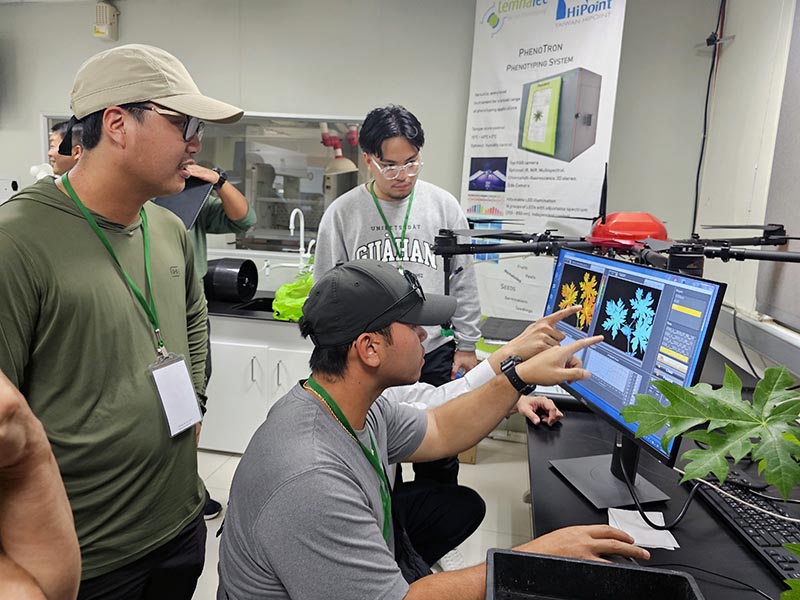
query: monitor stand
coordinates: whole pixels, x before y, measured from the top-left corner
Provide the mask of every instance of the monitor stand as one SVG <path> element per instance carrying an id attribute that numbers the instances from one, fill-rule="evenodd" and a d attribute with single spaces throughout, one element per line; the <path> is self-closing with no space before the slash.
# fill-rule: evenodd
<path id="1" fill-rule="evenodd" d="M 633 486 L 640 504 L 669 500 L 670 497 L 643 477 L 635 473 L 638 462 L 639 449 L 634 442 L 618 433 L 613 454 L 553 460 L 549 463 L 598 509 L 633 505 L 634 501 L 623 478 L 622 469 L 627 472 L 630 480 L 634 482 Z"/>

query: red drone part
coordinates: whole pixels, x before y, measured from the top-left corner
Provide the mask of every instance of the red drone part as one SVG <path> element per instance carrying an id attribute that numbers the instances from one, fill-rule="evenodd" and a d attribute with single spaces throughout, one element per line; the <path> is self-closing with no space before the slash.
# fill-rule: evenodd
<path id="1" fill-rule="evenodd" d="M 663 222 L 649 213 L 643 212 L 615 212 L 595 221 L 590 235 L 585 239 L 592 243 L 608 247 L 625 248 L 630 248 L 641 245 L 641 241 L 648 239 L 668 240 L 666 228 Z"/>

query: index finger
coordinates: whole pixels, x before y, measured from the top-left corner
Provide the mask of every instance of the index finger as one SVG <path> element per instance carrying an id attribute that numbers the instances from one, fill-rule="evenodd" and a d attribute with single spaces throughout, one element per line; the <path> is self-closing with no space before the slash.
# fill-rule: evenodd
<path id="1" fill-rule="evenodd" d="M 595 335 L 597 336 L 588 337 L 577 340 L 565 345 L 562 345 L 561 348 L 567 351 L 571 354 L 574 354 L 583 349 L 603 341 L 604 337 L 603 335 Z"/>
<path id="2" fill-rule="evenodd" d="M 582 305 L 574 305 L 569 307 L 559 310 L 543 317 L 539 320 L 546 322 L 551 325 L 555 325 L 562 320 L 577 313 L 582 309 Z"/>

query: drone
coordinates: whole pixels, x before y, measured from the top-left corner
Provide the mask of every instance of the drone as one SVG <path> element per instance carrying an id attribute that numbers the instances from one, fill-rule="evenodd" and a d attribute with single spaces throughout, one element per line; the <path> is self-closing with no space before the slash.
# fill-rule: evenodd
<path id="1" fill-rule="evenodd" d="M 702 276 L 705 258 L 718 258 L 726 262 L 733 260 L 742 261 L 747 259 L 800 263 L 800 252 L 743 248 L 740 246 L 769 246 L 780 247 L 800 238 L 788 236 L 785 227 L 780 224 L 754 225 L 705 225 L 703 229 L 756 230 L 760 235 L 736 238 L 703 238 L 694 233 L 689 239 L 673 240 L 668 238 L 665 225 L 656 217 L 646 212 L 615 212 L 606 216 L 601 204 L 601 215 L 595 218 L 590 235 L 579 237 L 566 237 L 557 234 L 555 229 L 547 229 L 539 234 L 500 229 L 474 229 L 474 225 L 513 223 L 513 220 L 490 218 L 469 218 L 471 229 L 461 230 L 441 229 L 435 239 L 433 251 L 444 258 L 445 294 L 449 293 L 449 283 L 452 257 L 456 255 L 492 253 L 523 253 L 552 256 L 558 255 L 561 248 L 575 249 L 611 257 L 628 256 L 634 262 L 694 276 Z M 459 237 L 500 241 L 459 243 Z"/>

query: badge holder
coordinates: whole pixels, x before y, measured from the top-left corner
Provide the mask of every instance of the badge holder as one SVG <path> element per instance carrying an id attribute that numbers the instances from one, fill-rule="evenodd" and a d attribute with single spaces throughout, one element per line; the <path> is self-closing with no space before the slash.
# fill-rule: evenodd
<path id="1" fill-rule="evenodd" d="M 171 437 L 177 436 L 202 420 L 202 415 L 191 378 L 185 356 L 164 352 L 149 368 L 165 414 Z"/>

